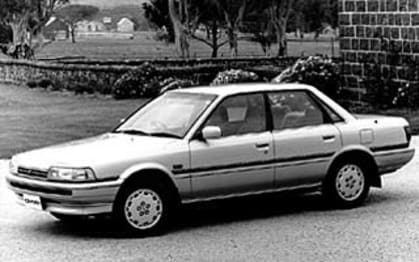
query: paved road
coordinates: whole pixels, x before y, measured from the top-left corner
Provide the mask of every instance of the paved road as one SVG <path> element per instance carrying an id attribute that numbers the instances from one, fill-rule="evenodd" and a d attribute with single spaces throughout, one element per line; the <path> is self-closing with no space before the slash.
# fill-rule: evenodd
<path id="1" fill-rule="evenodd" d="M 209 204 L 202 207 L 192 206 L 185 209 L 175 228 L 166 235 L 147 239 L 127 238 L 120 235 L 108 221 L 90 221 L 78 224 L 64 225 L 46 214 L 26 209 L 15 204 L 10 193 L 6 191 L 3 179 L 0 179 L 0 261 L 98 261 L 102 262 L 113 261 L 283 261 L 383 261 L 400 262 L 419 261 L 419 157 L 396 174 L 384 177 L 384 190 L 373 190 L 365 206 L 352 210 L 327 210 L 318 196 L 293 197 L 289 196 L 277 196 Z M 414 142 L 419 150 L 419 138 L 415 138 Z"/>

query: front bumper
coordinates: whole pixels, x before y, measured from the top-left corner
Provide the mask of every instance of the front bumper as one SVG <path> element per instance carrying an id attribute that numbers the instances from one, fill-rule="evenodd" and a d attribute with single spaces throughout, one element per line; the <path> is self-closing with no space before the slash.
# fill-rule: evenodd
<path id="1" fill-rule="evenodd" d="M 113 204 L 119 189 L 122 183 L 120 180 L 112 181 L 88 183 L 77 184 L 73 183 L 61 183 L 24 178 L 8 173 L 6 177 L 7 186 L 16 194 L 17 202 L 24 205 L 23 200 L 23 194 L 37 196 L 41 197 L 42 209 L 47 212 L 70 215 L 93 215 L 107 213 L 111 213 L 113 208 Z"/>
<path id="2" fill-rule="evenodd" d="M 374 155 L 378 168 L 379 174 L 385 174 L 393 172 L 399 169 L 405 165 L 413 159 L 415 153 L 415 149 L 411 145 L 409 148 L 393 150 L 380 152 L 376 152 Z"/>

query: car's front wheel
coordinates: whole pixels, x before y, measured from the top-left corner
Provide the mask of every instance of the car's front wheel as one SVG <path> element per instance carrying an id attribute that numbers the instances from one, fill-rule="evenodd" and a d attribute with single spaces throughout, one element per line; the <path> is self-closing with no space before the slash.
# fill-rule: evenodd
<path id="1" fill-rule="evenodd" d="M 167 228 L 169 222 L 169 218 L 172 212 L 173 205 L 168 193 L 170 191 L 162 184 L 143 181 L 139 181 L 125 188 L 124 188 L 118 197 L 114 210 L 114 216 L 125 229 L 140 236 L 146 236 L 160 234 Z"/>
<path id="2" fill-rule="evenodd" d="M 332 168 L 330 173 L 326 179 L 324 186 L 323 191 L 327 198 L 333 202 L 337 207 L 344 208 L 351 208 L 356 207 L 362 204 L 368 195 L 370 187 L 368 176 L 368 170 L 362 161 L 352 160 L 350 161 L 343 161 Z"/>

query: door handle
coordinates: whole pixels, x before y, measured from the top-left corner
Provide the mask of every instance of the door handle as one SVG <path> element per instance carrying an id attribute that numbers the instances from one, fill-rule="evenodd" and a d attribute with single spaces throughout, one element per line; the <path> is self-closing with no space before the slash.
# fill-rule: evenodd
<path id="1" fill-rule="evenodd" d="M 265 149 L 263 150 L 269 149 L 270 145 L 269 143 L 259 143 L 261 144 L 257 144 L 255 145 L 257 149 Z"/>
<path id="2" fill-rule="evenodd" d="M 335 135 L 325 135 L 327 136 L 323 136 L 323 140 L 326 141 L 331 141 L 335 139 Z"/>

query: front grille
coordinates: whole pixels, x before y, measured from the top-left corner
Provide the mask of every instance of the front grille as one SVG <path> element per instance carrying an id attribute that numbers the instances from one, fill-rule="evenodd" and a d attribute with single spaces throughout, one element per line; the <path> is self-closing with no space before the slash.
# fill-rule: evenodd
<path id="1" fill-rule="evenodd" d="M 48 172 L 48 171 L 37 170 L 35 169 L 31 169 L 20 167 L 18 167 L 18 175 L 30 178 L 45 179 L 47 178 Z"/>
<path id="2" fill-rule="evenodd" d="M 36 185 L 29 185 L 29 184 L 12 181 L 11 183 L 10 181 L 10 185 L 16 188 L 23 190 L 27 190 L 40 193 L 50 194 L 61 195 L 70 196 L 72 195 L 72 191 L 70 190 L 52 187 L 44 187 Z"/>

